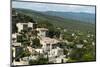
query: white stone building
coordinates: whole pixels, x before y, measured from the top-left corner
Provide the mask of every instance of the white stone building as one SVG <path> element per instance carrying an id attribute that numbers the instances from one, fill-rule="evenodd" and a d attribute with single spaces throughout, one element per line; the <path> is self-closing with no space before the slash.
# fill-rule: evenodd
<path id="1" fill-rule="evenodd" d="M 38 28 L 36 29 L 38 32 L 38 36 L 42 37 L 46 37 L 48 29 L 46 28 Z"/>
<path id="2" fill-rule="evenodd" d="M 85 45 L 83 44 L 76 44 L 76 45 L 77 48 L 81 48 Z"/>
<path id="3" fill-rule="evenodd" d="M 18 29 L 18 32 L 22 32 L 20 31 L 24 29 L 24 28 L 28 29 L 26 28 L 32 28 L 33 30 L 33 24 L 35 23 L 29 22 L 27 23 L 17 23 L 16 25 Z"/>
<path id="4" fill-rule="evenodd" d="M 49 57 L 49 62 L 58 63 L 66 62 L 64 61 L 65 55 L 63 53 L 63 49 L 62 49 L 58 47 L 54 49 L 53 49 L 48 53 Z"/>
<path id="5" fill-rule="evenodd" d="M 57 45 L 58 42 L 61 42 L 56 39 L 47 37 L 42 37 L 40 40 L 40 42 L 42 45 L 43 52 L 48 54 L 49 60 L 49 62 L 57 63 L 61 63 L 62 61 L 65 57 L 65 55 L 63 53 L 63 49 L 62 49 L 58 46 Z M 56 47 L 54 49 L 53 47 L 56 45 Z"/>
<path id="6" fill-rule="evenodd" d="M 53 44 L 57 44 L 59 41 L 55 39 L 47 37 L 42 37 L 40 40 L 40 42 L 42 45 L 43 50 L 45 51 L 52 50 L 52 48 Z"/>

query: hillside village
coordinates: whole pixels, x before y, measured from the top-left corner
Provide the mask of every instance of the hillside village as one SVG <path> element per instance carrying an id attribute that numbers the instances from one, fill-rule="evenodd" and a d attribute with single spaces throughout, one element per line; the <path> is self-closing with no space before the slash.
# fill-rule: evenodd
<path id="1" fill-rule="evenodd" d="M 66 36 L 64 36 L 63 32 L 69 32 L 65 29 L 64 28 L 62 33 L 62 30 L 60 28 L 56 28 L 60 30 L 61 31 L 56 33 L 51 37 L 49 33 L 51 31 L 47 28 L 43 27 L 38 27 L 38 23 L 36 21 L 30 20 L 31 21 L 23 22 L 18 22 L 16 23 L 17 31 L 17 32 L 12 33 L 12 65 L 29 65 L 44 64 L 61 63 L 73 62 L 84 61 L 90 61 L 95 60 L 95 35 L 92 34 L 88 32 L 88 34 L 84 35 L 84 34 L 78 31 L 77 33 L 74 32 L 70 34 L 70 39 L 66 39 Z M 16 17 L 18 15 L 17 11 L 15 15 L 12 15 L 12 17 Z M 83 38 L 80 38 L 85 36 L 87 38 L 83 39 L 85 38 L 81 39 Z"/>

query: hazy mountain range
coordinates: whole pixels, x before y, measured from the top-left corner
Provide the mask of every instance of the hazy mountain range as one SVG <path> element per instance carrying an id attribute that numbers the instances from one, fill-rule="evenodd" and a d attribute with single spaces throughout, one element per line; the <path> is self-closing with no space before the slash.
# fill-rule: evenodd
<path id="1" fill-rule="evenodd" d="M 47 12 L 42 12 L 45 14 L 55 16 L 57 16 L 67 19 L 65 18 L 70 19 L 76 20 L 83 21 L 91 23 L 95 23 L 95 14 L 89 13 L 87 13 L 83 12 L 85 13 L 81 12 L 77 13 L 79 12 L 64 12 L 50 11 L 45 11 Z"/>

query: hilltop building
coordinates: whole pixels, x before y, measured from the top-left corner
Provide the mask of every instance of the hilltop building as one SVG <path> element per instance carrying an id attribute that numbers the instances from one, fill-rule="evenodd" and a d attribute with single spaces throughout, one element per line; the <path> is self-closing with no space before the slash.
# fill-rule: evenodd
<path id="1" fill-rule="evenodd" d="M 29 28 L 34 29 L 36 28 L 37 24 L 38 23 L 27 22 L 29 23 L 17 23 L 16 25 L 18 29 L 18 32 L 21 32 L 21 30 L 28 30 Z"/>
<path id="2" fill-rule="evenodd" d="M 48 29 L 46 28 L 39 28 L 35 29 L 39 32 L 38 33 L 37 35 L 40 37 L 46 37 L 47 35 L 47 33 Z"/>

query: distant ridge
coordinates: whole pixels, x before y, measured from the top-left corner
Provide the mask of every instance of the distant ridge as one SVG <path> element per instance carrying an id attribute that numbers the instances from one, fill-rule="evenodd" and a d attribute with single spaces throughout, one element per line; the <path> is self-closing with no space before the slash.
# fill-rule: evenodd
<path id="1" fill-rule="evenodd" d="M 95 23 L 95 14 L 91 13 L 79 12 L 64 12 L 50 11 L 45 11 L 47 12 L 43 12 L 43 13 L 48 15 L 59 16 L 59 17 L 71 19 L 76 20 L 83 21 L 91 23 Z"/>

